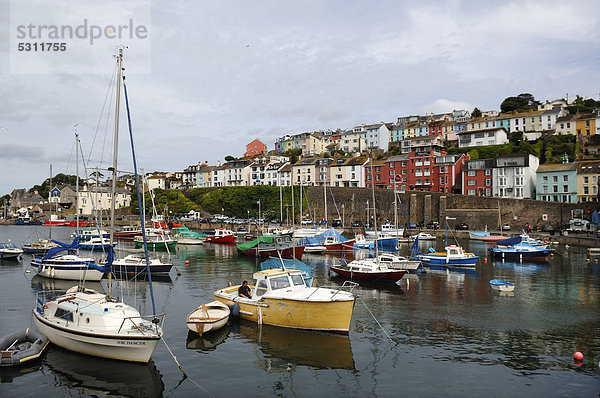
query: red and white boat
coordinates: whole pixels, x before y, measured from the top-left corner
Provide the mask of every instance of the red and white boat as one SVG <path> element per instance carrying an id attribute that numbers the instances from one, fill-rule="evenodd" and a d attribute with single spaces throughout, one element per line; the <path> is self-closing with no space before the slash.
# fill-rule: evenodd
<path id="1" fill-rule="evenodd" d="M 497 242 L 501 240 L 507 239 L 507 237 L 500 235 L 492 235 L 488 236 L 483 236 L 481 239 L 482 241 L 487 242 Z"/>
<path id="2" fill-rule="evenodd" d="M 325 249 L 325 252 L 340 252 L 346 250 L 352 251 L 354 245 L 355 239 L 343 241 L 340 241 L 337 237 L 333 236 L 331 237 L 326 237 L 322 244 Z"/>
<path id="3" fill-rule="evenodd" d="M 133 240 L 136 236 L 140 236 L 142 235 L 142 231 L 141 227 L 133 225 L 131 226 L 124 226 L 121 230 L 114 233 L 114 236 L 118 238 L 118 239 L 129 240 Z"/>
<path id="4" fill-rule="evenodd" d="M 397 282 L 408 272 L 407 269 L 388 268 L 387 263 L 381 262 L 376 259 L 364 259 L 360 260 L 354 260 L 347 264 L 330 265 L 330 269 L 341 276 L 352 280 L 356 280 L 382 282 Z"/>
<path id="5" fill-rule="evenodd" d="M 207 235 L 206 242 L 210 243 L 233 244 L 236 242 L 236 235 L 230 230 L 222 228 L 223 229 L 216 229 L 214 235 Z"/>

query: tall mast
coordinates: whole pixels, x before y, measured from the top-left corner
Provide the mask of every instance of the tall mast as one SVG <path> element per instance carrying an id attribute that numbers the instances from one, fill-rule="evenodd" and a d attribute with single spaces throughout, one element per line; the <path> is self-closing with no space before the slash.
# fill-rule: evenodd
<path id="1" fill-rule="evenodd" d="M 52 165 L 50 163 L 50 198 L 52 201 L 52 195 L 51 195 L 53 187 L 52 169 Z M 51 241 L 52 237 L 52 218 L 50 213 L 49 233 L 49 238 Z M 51 209 L 51 204 L 50 207 Z"/>
<path id="2" fill-rule="evenodd" d="M 79 134 L 75 133 L 76 155 L 76 238 L 79 234 L 79 180 L 79 164 L 78 160 L 79 154 L 79 144 L 78 135 Z"/>
<path id="3" fill-rule="evenodd" d="M 370 162 L 372 182 L 372 196 L 373 208 L 374 220 L 375 240 L 374 244 L 375 248 L 375 255 L 377 263 L 379 263 L 378 250 L 378 237 L 377 222 L 377 218 L 375 202 L 375 178 L 374 174 L 373 161 L 372 152 L 370 152 Z"/>
<path id="4" fill-rule="evenodd" d="M 110 239 L 110 246 L 113 247 L 114 237 L 115 219 L 116 197 L 117 162 L 118 150 L 118 138 L 119 120 L 120 98 L 120 89 L 122 74 L 122 64 L 123 50 L 121 47 L 117 56 L 117 68 L 116 91 L 115 118 L 115 127 L 113 143 L 113 158 L 112 173 L 111 196 L 111 216 Z M 110 298 L 111 294 L 111 272 L 108 275 L 108 289 L 107 297 Z"/>
<path id="5" fill-rule="evenodd" d="M 327 218 L 327 207 L 326 188 L 326 182 L 325 180 L 323 184 L 324 192 L 324 214 L 325 228 L 327 228 L 327 223 L 328 225 Z"/>

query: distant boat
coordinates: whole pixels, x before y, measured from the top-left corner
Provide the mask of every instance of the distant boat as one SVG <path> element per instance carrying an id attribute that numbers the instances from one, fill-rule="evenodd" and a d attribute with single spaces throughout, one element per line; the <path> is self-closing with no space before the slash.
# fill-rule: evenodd
<path id="1" fill-rule="evenodd" d="M 172 228 L 173 236 L 179 245 L 195 245 L 204 243 L 206 238 L 206 234 L 202 234 L 192 231 L 184 225 L 180 225 L 182 226 Z"/>
<path id="2" fill-rule="evenodd" d="M 60 246 L 49 250 L 43 257 L 34 256 L 31 261 L 31 265 L 39 275 L 47 278 L 71 280 L 80 281 L 80 280 L 97 281 L 103 278 L 104 274 L 95 263 L 95 259 L 82 257 L 70 253 L 78 248 L 78 241 L 76 238 L 70 245 L 58 242 Z"/>
<path id="3" fill-rule="evenodd" d="M 23 250 L 19 248 L 15 245 L 13 243 L 7 242 L 9 243 L 0 243 L 0 259 L 7 259 L 16 258 L 23 254 Z"/>
<path id="4" fill-rule="evenodd" d="M 97 236 L 99 237 L 93 237 L 79 244 L 80 249 L 95 251 L 96 250 L 105 250 L 111 247 L 110 239 L 108 238 Z M 113 242 L 112 246 L 114 247 L 117 244 Z"/>
<path id="5" fill-rule="evenodd" d="M 48 239 L 38 239 L 38 241 L 33 242 L 29 244 L 25 244 L 21 247 L 24 253 L 29 254 L 43 254 L 47 253 L 50 249 L 55 247 L 59 247 L 59 245 L 55 243 Z"/>
<path id="6" fill-rule="evenodd" d="M 237 245 L 238 253 L 244 255 L 248 256 L 265 258 L 270 257 L 294 258 L 301 258 L 305 250 L 305 246 L 299 245 L 294 245 L 289 235 L 263 235 L 254 240 Z"/>
<path id="7" fill-rule="evenodd" d="M 218 301 L 214 301 L 207 304 L 203 304 L 190 313 L 186 318 L 186 323 L 189 330 L 198 334 L 201 335 L 207 332 L 217 330 L 223 327 L 227 322 L 230 314 L 230 310 L 228 306 Z"/>
<path id="8" fill-rule="evenodd" d="M 171 251 L 175 250 L 176 245 L 177 241 L 173 239 L 170 235 L 164 234 L 147 233 L 146 240 L 147 248 L 151 250 L 162 250 Z M 136 236 L 134 239 L 134 243 L 137 248 L 144 248 L 144 241 L 143 236 Z"/>
<path id="9" fill-rule="evenodd" d="M 516 286 L 512 283 L 497 279 L 492 279 L 494 280 L 490 280 L 490 285 L 492 288 L 500 291 L 509 292 L 513 291 L 515 287 Z"/>
<path id="10" fill-rule="evenodd" d="M 226 229 L 222 228 L 220 229 L 216 229 L 213 235 L 207 235 L 206 242 L 210 243 L 233 244 L 236 242 L 236 237 L 233 231 Z"/>
<path id="11" fill-rule="evenodd" d="M 173 263 L 163 263 L 159 258 L 149 259 L 149 268 L 147 265 L 145 256 L 133 255 L 128 255 L 123 258 L 114 260 L 112 264 L 112 271 L 118 276 L 122 276 L 124 277 L 134 275 L 139 275 L 146 276 L 149 269 L 151 276 L 167 276 L 173 266 Z"/>
<path id="12" fill-rule="evenodd" d="M 417 239 L 417 237 L 419 241 L 434 241 L 436 240 L 436 236 L 430 234 L 425 232 L 420 232 L 420 233 L 416 235 L 413 239 Z"/>
<path id="13" fill-rule="evenodd" d="M 523 260 L 523 259 L 536 260 L 546 260 L 552 249 L 534 246 L 526 242 L 522 241 L 509 247 L 496 247 L 492 248 L 492 252 L 495 257 Z"/>
<path id="14" fill-rule="evenodd" d="M 339 275 L 354 281 L 390 282 L 394 283 L 400 280 L 407 273 L 406 269 L 389 268 L 388 265 L 392 263 L 379 261 L 379 257 L 374 259 L 368 259 L 354 260 L 346 264 L 341 264 L 331 265 L 330 269 Z"/>
<path id="15" fill-rule="evenodd" d="M 436 252 L 431 247 L 429 253 L 416 255 L 415 258 L 419 259 L 424 266 L 430 265 L 460 266 L 475 266 L 480 257 L 472 253 L 463 252 L 465 251 L 461 246 L 455 245 L 450 245 L 445 247 L 445 252 Z"/>
<path id="16" fill-rule="evenodd" d="M 142 231 L 141 227 L 133 225 L 134 226 L 126 226 L 121 229 L 121 230 L 114 233 L 114 236 L 120 239 L 127 240 L 133 240 L 136 236 L 140 236 L 142 235 Z"/>
<path id="17" fill-rule="evenodd" d="M 481 240 L 485 242 L 497 242 L 508 238 L 504 237 L 506 236 L 498 235 L 490 235 L 488 236 L 484 236 Z"/>
<path id="18" fill-rule="evenodd" d="M 469 236 L 471 240 L 483 240 L 484 237 L 488 237 L 491 235 L 489 231 L 469 231 Z"/>

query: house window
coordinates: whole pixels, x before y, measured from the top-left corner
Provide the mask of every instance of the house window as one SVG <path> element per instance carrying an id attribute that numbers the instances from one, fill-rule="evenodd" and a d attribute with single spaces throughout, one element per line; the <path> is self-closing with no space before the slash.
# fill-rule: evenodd
<path id="1" fill-rule="evenodd" d="M 492 170 L 490 169 L 486 169 L 484 172 L 485 175 L 488 176 L 492 175 Z"/>
<path id="2" fill-rule="evenodd" d="M 558 182 L 558 176 L 553 176 L 553 182 Z"/>
<path id="3" fill-rule="evenodd" d="M 467 176 L 470 177 L 475 177 L 476 175 L 476 171 L 474 170 L 470 170 L 467 172 Z"/>
<path id="4" fill-rule="evenodd" d="M 583 178 L 583 182 L 586 184 L 590 183 L 589 182 L 589 177 L 585 176 Z"/>
<path id="5" fill-rule="evenodd" d="M 563 181 L 566 182 L 568 181 L 568 175 L 564 175 L 563 177 Z"/>
<path id="6" fill-rule="evenodd" d="M 543 182 L 548 182 L 548 176 L 543 176 L 542 178 Z"/>
<path id="7" fill-rule="evenodd" d="M 583 193 L 586 195 L 590 194 L 589 193 L 589 189 L 586 185 L 584 188 L 583 186 Z M 564 192 L 568 192 L 566 189 Z M 566 185 L 565 188 L 567 187 Z"/>
<path id="8" fill-rule="evenodd" d="M 471 186 L 475 186 L 476 184 L 476 180 L 468 180 L 467 183 L 467 185 Z"/>
<path id="9" fill-rule="evenodd" d="M 492 185 L 491 180 L 492 179 L 485 179 L 485 186 L 490 186 Z"/>
<path id="10" fill-rule="evenodd" d="M 473 190 L 468 190 L 467 193 L 469 195 L 475 195 L 475 191 L 476 192 L 473 188 Z"/>

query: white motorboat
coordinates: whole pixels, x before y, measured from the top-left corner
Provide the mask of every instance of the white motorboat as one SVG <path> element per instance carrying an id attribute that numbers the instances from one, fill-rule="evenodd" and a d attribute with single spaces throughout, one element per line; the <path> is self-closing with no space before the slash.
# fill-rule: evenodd
<path id="1" fill-rule="evenodd" d="M 12 243 L 8 242 L 9 243 L 0 243 L 0 260 L 3 259 L 16 258 L 23 254 L 23 250 L 17 247 L 17 246 Z"/>
<path id="2" fill-rule="evenodd" d="M 416 271 L 421 264 L 421 262 L 416 260 L 410 260 L 405 257 L 386 253 L 378 255 L 379 263 L 381 264 L 385 264 L 388 268 L 395 269 L 405 270 L 410 272 L 412 271 Z"/>
<path id="3" fill-rule="evenodd" d="M 203 304 L 190 313 L 186 318 L 186 323 L 190 331 L 198 333 L 200 335 L 207 332 L 220 329 L 226 324 L 230 314 L 230 310 L 228 306 L 218 301 L 214 301 L 207 304 Z"/>
<path id="4" fill-rule="evenodd" d="M 420 241 L 434 241 L 436 240 L 436 236 L 430 234 L 425 232 L 420 232 L 420 233 L 414 236 L 413 239 L 413 240 L 417 239 Z"/>
<path id="5" fill-rule="evenodd" d="M 397 229 L 392 223 L 386 223 L 382 225 L 380 231 L 370 230 L 365 231 L 365 237 L 368 239 L 375 239 L 376 237 L 381 238 L 403 238 L 404 228 L 398 227 Z"/>

